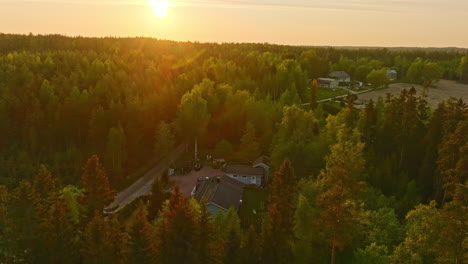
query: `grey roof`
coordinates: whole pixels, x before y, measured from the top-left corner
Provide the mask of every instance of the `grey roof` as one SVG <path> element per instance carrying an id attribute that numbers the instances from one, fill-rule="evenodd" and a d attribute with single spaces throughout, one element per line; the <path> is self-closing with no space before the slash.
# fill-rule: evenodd
<path id="1" fill-rule="evenodd" d="M 205 200 L 209 203 L 215 204 L 226 209 L 232 207 L 237 210 L 238 210 L 241 202 L 244 185 L 243 183 L 237 180 L 231 178 L 228 176 L 224 175 L 222 176 L 213 177 L 201 183 L 196 192 L 194 196 L 197 201 Z M 217 179 L 219 179 L 219 184 L 217 180 Z"/>
<path id="2" fill-rule="evenodd" d="M 262 163 L 268 165 L 269 165 L 270 160 L 268 156 L 263 155 L 254 160 L 252 164 L 254 165 L 252 166 L 255 166 Z"/>
<path id="3" fill-rule="evenodd" d="M 318 83 L 325 84 L 329 84 L 337 80 L 330 78 L 319 78 L 317 79 Z"/>
<path id="4" fill-rule="evenodd" d="M 233 174 L 249 176 L 263 176 L 264 172 L 262 168 L 248 166 L 242 165 L 230 165 L 226 167 L 226 173 L 229 174 Z"/>
<path id="5" fill-rule="evenodd" d="M 333 72 L 328 75 L 329 77 L 338 78 L 346 78 L 350 77 L 346 72 L 342 71 L 336 71 L 334 72 Z"/>

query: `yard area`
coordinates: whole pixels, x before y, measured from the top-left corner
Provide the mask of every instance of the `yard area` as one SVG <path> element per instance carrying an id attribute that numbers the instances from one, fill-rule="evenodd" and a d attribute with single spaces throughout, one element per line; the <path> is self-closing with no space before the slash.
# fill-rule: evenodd
<path id="1" fill-rule="evenodd" d="M 239 212 L 239 216 L 241 220 L 243 225 L 247 227 L 252 224 L 258 224 L 260 219 L 266 212 L 267 205 L 269 193 L 267 189 L 253 188 L 245 188 L 243 192 L 242 200 L 242 204 Z"/>
<path id="2" fill-rule="evenodd" d="M 338 88 L 334 91 L 333 89 L 319 88 L 318 87 L 317 94 L 317 99 L 318 101 L 329 98 L 333 98 L 337 96 L 344 95 L 348 94 L 348 91 L 341 89 Z"/>

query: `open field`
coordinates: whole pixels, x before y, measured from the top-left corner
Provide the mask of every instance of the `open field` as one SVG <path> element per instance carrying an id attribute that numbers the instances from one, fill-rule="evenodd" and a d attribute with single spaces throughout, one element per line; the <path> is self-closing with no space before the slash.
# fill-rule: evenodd
<path id="1" fill-rule="evenodd" d="M 436 82 L 433 86 L 429 88 L 427 96 L 427 100 L 430 105 L 435 108 L 439 102 L 449 99 L 450 97 L 461 98 L 466 102 L 468 101 L 468 85 L 458 83 L 454 81 L 446 80 L 441 80 Z M 358 99 L 364 103 L 371 99 L 375 101 L 381 96 L 385 98 L 387 93 L 397 94 L 404 89 L 409 89 L 414 86 L 419 96 L 422 93 L 423 87 L 419 85 L 415 85 L 404 83 L 397 83 L 395 84 L 391 84 L 388 88 L 379 90 L 372 91 L 368 93 L 358 95 Z"/>

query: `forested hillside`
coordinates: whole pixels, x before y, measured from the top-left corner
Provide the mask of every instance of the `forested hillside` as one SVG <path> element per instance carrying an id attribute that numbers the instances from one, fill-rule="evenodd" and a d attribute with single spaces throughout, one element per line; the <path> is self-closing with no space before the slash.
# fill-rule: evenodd
<path id="1" fill-rule="evenodd" d="M 330 71 L 347 71 L 353 80 L 367 82 L 377 72 L 395 68 L 398 81 L 429 86 L 439 78 L 468 82 L 468 56 L 454 51 L 313 48 L 259 44 L 226 44 L 179 42 L 141 38 L 71 38 L 60 36 L 0 35 L 0 263 L 448 263 L 468 263 L 467 246 L 468 107 L 461 99 L 453 98 L 431 109 L 423 96 L 418 96 L 414 89 L 369 102 L 363 109 L 354 108 L 355 96 L 348 96 L 342 104 L 326 103 L 316 104 L 317 90 L 313 80 L 328 75 Z M 115 194 L 141 176 L 138 171 L 169 153 L 178 144 L 195 140 L 202 151 L 238 161 L 251 161 L 263 153 L 272 159 L 272 178 L 266 187 L 270 193 L 265 212 L 256 223 L 242 219 L 235 210 L 213 216 L 196 200 L 184 197 L 177 188 L 170 193 L 166 182 L 156 181 L 151 195 L 141 199 L 117 214 L 104 215 L 101 210 L 113 201 Z"/>

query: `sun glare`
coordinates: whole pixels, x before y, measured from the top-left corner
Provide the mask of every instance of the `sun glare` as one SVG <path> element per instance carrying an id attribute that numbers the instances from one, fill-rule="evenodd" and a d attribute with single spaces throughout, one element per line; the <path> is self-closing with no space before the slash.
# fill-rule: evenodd
<path id="1" fill-rule="evenodd" d="M 164 0 L 154 0 L 156 1 L 151 1 L 147 3 L 147 5 L 152 7 L 154 15 L 159 18 L 163 18 L 167 16 L 168 11 L 168 7 L 172 6 L 171 2 Z"/>

